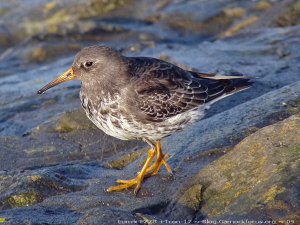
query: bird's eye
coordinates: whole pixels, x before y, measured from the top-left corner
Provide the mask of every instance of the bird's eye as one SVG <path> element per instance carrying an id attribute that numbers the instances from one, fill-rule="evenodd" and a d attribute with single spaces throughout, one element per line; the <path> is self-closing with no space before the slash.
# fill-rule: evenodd
<path id="1" fill-rule="evenodd" d="M 89 61 L 84 63 L 84 67 L 87 68 L 91 67 L 93 64 L 94 63 Z"/>

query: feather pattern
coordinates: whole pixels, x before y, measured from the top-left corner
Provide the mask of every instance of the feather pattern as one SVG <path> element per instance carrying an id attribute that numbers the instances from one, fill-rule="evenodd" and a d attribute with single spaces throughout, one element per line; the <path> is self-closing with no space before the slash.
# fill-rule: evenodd
<path id="1" fill-rule="evenodd" d="M 149 58 L 129 58 L 129 65 L 132 77 L 134 87 L 138 96 L 140 109 L 146 114 L 148 119 L 154 121 L 163 121 L 169 118 L 177 115 L 197 108 L 202 105 L 210 102 L 227 94 L 237 91 L 241 88 L 244 89 L 250 85 L 249 80 L 242 77 L 234 78 L 230 77 L 229 79 L 223 76 L 216 80 L 216 76 L 212 74 L 203 74 L 190 71 L 186 71 L 172 64 L 157 59 Z M 231 80 L 237 80 L 234 82 Z"/>

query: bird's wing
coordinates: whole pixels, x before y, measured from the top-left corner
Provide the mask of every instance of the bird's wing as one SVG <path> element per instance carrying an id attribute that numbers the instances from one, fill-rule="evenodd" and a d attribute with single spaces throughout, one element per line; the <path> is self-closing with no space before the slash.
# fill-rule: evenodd
<path id="1" fill-rule="evenodd" d="M 163 61 L 151 59 L 147 60 L 144 58 L 143 60 L 137 59 L 132 63 L 133 78 L 133 83 L 139 100 L 138 104 L 141 111 L 150 119 L 154 121 L 162 121 L 176 115 L 198 107 L 203 104 L 221 96 L 228 90 L 230 80 L 222 79 L 223 80 L 211 79 L 208 77 L 203 78 L 192 73 L 184 70 L 172 64 Z"/>

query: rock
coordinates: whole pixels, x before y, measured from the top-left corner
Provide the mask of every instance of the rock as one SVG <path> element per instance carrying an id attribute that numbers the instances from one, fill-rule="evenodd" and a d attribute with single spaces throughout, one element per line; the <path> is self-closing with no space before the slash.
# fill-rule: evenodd
<path id="1" fill-rule="evenodd" d="M 299 208 L 298 150 L 293 144 L 298 142 L 300 101 L 299 59 L 300 55 L 299 28 L 297 20 L 297 2 L 292 0 L 278 1 L 184 1 L 97 1 L 96 6 L 89 5 L 92 1 L 32 1 L 30 5 L 18 0 L 0 4 L 5 10 L 0 22 L 1 43 L 0 70 L 0 221 L 9 224 L 116 224 L 127 223 L 148 224 L 188 224 L 206 224 L 219 220 L 244 220 L 252 218 L 265 220 L 276 219 L 282 224 L 298 219 L 296 213 Z M 75 51 L 83 46 L 99 43 L 109 44 L 130 56 L 146 56 L 164 59 L 184 68 L 213 73 L 250 76 L 255 83 L 250 89 L 224 99 L 211 107 L 203 119 L 187 129 L 164 139 L 163 144 L 164 152 L 171 154 L 168 160 L 174 174 L 172 178 L 163 167 L 157 176 L 146 179 L 136 197 L 132 189 L 122 192 L 107 193 L 105 189 L 116 184 L 116 179 L 132 179 L 143 164 L 147 154 L 147 144 L 135 141 L 122 141 L 106 135 L 98 129 L 88 120 L 80 106 L 78 92 L 81 85 L 75 81 L 58 86 L 39 96 L 35 94 L 38 89 L 71 66 Z M 276 22 L 283 14 L 288 14 L 281 28 Z M 225 31 L 231 31 L 229 37 L 220 37 Z"/>
<path id="2" fill-rule="evenodd" d="M 29 171 L 24 172 L 15 174 L 7 172 L 2 173 L 0 183 L 1 183 L 0 208 L 2 210 L 16 208 L 34 205 L 42 201 L 50 196 L 64 194 L 81 190 L 85 188 L 84 183 L 79 180 L 76 180 L 76 178 L 80 178 L 86 176 L 88 171 L 88 167 L 78 167 L 74 166 L 72 167 L 61 167 L 59 168 L 55 167 L 47 169 L 43 169 L 35 170 L 35 172 Z"/>
<path id="3" fill-rule="evenodd" d="M 261 0 L 263 1 L 259 1 L 255 6 L 255 9 L 261 11 L 263 11 L 269 9 L 271 7 L 271 3 L 269 1 Z"/>
<path id="4" fill-rule="evenodd" d="M 228 0 L 219 2 L 206 1 L 190 1 L 184 4 L 180 2 L 167 0 L 163 1 L 131 0 L 97 1 L 93 0 L 83 1 L 67 1 L 61 2 L 44 0 L 34 2 L 30 7 L 21 1 L 6 4 L 0 8 L 6 12 L 0 15 L 5 23 L 0 23 L 0 45 L 6 58 L 11 61 L 28 65 L 52 60 L 58 57 L 74 54 L 81 47 L 99 42 L 113 43 L 115 47 L 125 48 L 124 41 L 129 45 L 133 43 L 138 44 L 151 43 L 151 45 L 167 41 L 171 42 L 178 41 L 184 42 L 188 41 L 195 42 L 199 39 L 226 37 L 233 36 L 249 28 L 265 26 L 281 26 L 297 25 L 299 11 L 297 1 L 288 0 L 282 1 L 266 1 L 254 2 L 240 1 L 232 2 Z"/>
<path id="5" fill-rule="evenodd" d="M 0 217 L 1 218 L 0 222 L 2 220 L 6 222 L 5 225 L 8 224 L 26 224 L 24 225 L 31 224 L 56 224 L 73 225 L 78 219 L 80 215 L 70 210 L 69 210 L 62 208 L 53 207 L 49 208 L 42 208 L 38 207 L 30 208 L 25 207 L 23 208 L 18 209 L 17 213 L 13 210 L 11 211 L 7 214 L 5 219 Z"/>
<path id="6" fill-rule="evenodd" d="M 180 221 L 181 220 L 192 221 L 194 217 L 194 215 L 199 209 L 202 202 L 202 188 L 203 188 L 201 184 L 194 184 L 196 185 L 192 185 L 186 190 L 187 189 L 182 190 L 177 193 L 176 192 L 176 197 L 173 197 L 173 201 L 169 204 L 167 208 L 164 212 L 167 218 L 171 218 L 172 220 L 176 220 Z"/>
<path id="7" fill-rule="evenodd" d="M 237 145 L 228 153 L 214 162 L 198 174 L 195 180 L 204 186 L 202 194 L 203 202 L 198 213 L 209 218 L 227 218 L 241 216 L 250 219 L 252 213 L 258 210 L 261 216 L 274 221 L 284 220 L 288 218 L 291 220 L 300 221 L 299 213 L 299 204 L 298 200 L 299 192 L 299 179 L 300 165 L 299 161 L 300 155 L 300 115 L 299 113 L 281 122 L 265 127 L 246 138 Z"/>
<path id="8" fill-rule="evenodd" d="M 96 130 L 94 126 L 88 119 L 85 115 L 84 111 L 82 110 L 72 110 L 74 111 L 69 111 L 60 116 L 57 122 L 54 126 L 54 130 L 57 132 L 66 133 L 71 132 L 77 130 L 81 130 L 85 129 L 87 130 L 92 129 Z"/>
<path id="9" fill-rule="evenodd" d="M 133 141 L 125 142 L 106 135 L 88 120 L 81 108 L 76 110 L 68 111 L 57 117 L 52 121 L 37 127 L 27 134 L 22 138 L 0 138 L 0 143 L 3 143 L 0 155 L 8 159 L 12 159 L 14 164 L 9 160 L 3 162 L 0 166 L 2 170 L 10 169 L 45 166 L 46 165 L 52 165 L 68 161 L 87 161 L 100 159 L 102 160 L 107 159 L 105 166 L 112 168 L 121 168 L 133 161 L 142 153 L 136 150 L 137 147 L 142 148 L 141 142 Z M 121 150 L 126 150 L 121 153 L 121 157 L 117 159 L 113 156 Z M 128 151 L 134 151 L 129 154 Z"/>
<path id="10" fill-rule="evenodd" d="M 300 14 L 299 7 L 299 1 L 295 0 L 285 0 L 283 1 L 279 1 L 274 4 L 262 13 L 257 23 L 253 24 L 250 28 L 251 29 L 263 28 L 268 27 L 287 27 L 293 25 L 298 25 L 299 23 L 299 12 Z M 256 5 L 256 9 L 258 9 L 257 7 L 261 7 L 259 3 L 258 5 Z"/>
<path id="11" fill-rule="evenodd" d="M 234 35 L 238 33 L 242 30 L 246 28 L 255 23 L 258 19 L 258 17 L 256 16 L 252 16 L 248 18 L 247 18 L 244 20 L 225 31 L 221 34 L 220 35 L 221 38 L 226 37 L 234 36 Z"/>
<path id="12" fill-rule="evenodd" d="M 133 223 L 138 224 L 141 220 L 134 216 L 129 214 L 125 211 L 115 209 L 109 210 L 98 209 L 96 208 L 97 209 L 92 209 L 87 211 L 81 218 L 77 223 L 79 225 L 96 225 L 100 224 L 107 225 L 111 225 L 112 223 L 112 217 L 115 224 L 124 224 Z"/>
<path id="13" fill-rule="evenodd" d="M 9 138 L 1 138 L 1 169 L 11 171 L 3 174 L 6 178 L 0 181 L 0 186 L 4 188 L 0 202 L 7 209 L 0 212 L 0 217 L 13 223 L 17 223 L 23 220 L 34 222 L 38 220 L 54 224 L 60 223 L 68 224 L 61 215 L 73 216 L 74 220 L 83 224 L 96 223 L 104 224 L 108 221 L 106 215 L 117 213 L 118 217 L 114 217 L 108 222 L 117 223 L 118 219 L 142 220 L 149 220 L 147 218 L 176 220 L 176 214 L 171 212 L 179 212 L 188 219 L 193 219 L 196 214 L 198 220 L 207 215 L 215 215 L 203 206 L 204 193 L 208 184 L 204 182 L 192 185 L 191 181 L 197 173 L 224 154 L 230 154 L 223 146 L 232 145 L 259 128 L 265 125 L 285 118 L 299 110 L 300 82 L 295 82 L 280 89 L 268 93 L 224 112 L 216 114 L 203 120 L 186 130 L 164 140 L 163 146 L 172 156 L 169 160 L 175 175 L 175 180 L 169 178 L 163 170 L 155 177 L 151 177 L 144 182 L 141 191 L 137 197 L 133 197 L 131 190 L 120 193 L 106 193 L 105 189 L 113 184 L 117 178 L 132 178 L 145 159 L 145 154 L 139 159 L 129 157 L 129 161 L 125 160 L 120 166 L 109 166 L 111 161 L 119 162 L 127 154 L 133 154 L 138 143 L 123 142 L 103 135 L 88 122 L 80 110 L 68 112 L 59 116 L 53 117 L 51 121 L 38 127 L 23 137 Z M 265 199 L 272 199 L 273 195 L 281 193 L 287 195 L 279 185 L 265 190 Z M 29 206 L 10 209 L 19 205 L 9 203 L 8 199 L 15 199 L 16 195 L 22 204 Z M 233 166 L 232 170 L 238 175 L 239 168 Z M 189 207 L 176 204 L 178 199 Z M 228 178 L 224 176 L 219 178 L 220 183 Z M 118 146 L 118 151 L 114 151 L 112 144 Z M 122 168 L 122 170 L 113 170 L 108 168 Z M 101 157 L 101 151 L 108 152 Z M 208 193 L 207 197 L 213 195 L 213 191 Z M 251 212 L 251 216 L 257 215 L 257 212 Z M 241 155 L 240 163 L 246 155 Z M 200 205 L 199 215 L 196 207 Z M 207 172 L 207 176 L 211 177 L 212 173 Z M 48 210 L 52 211 L 50 217 L 48 213 Z M 31 197 L 25 197 L 29 192 Z M 212 152 L 205 152 L 213 148 Z M 183 193 L 183 197 L 177 197 Z M 42 181 L 41 186 L 38 179 Z"/>
<path id="14" fill-rule="evenodd" d="M 183 218 L 199 220 L 207 219 L 211 221 L 240 219 L 241 220 L 263 218 L 266 220 L 281 221 L 291 220 L 295 222 L 300 221 L 299 212 L 299 178 L 300 165 L 299 161 L 300 155 L 300 115 L 299 113 L 281 122 L 263 128 L 248 137 L 244 139 L 225 155 L 221 157 L 202 170 L 192 179 L 188 190 L 182 190 L 175 195 L 175 200 L 167 208 L 165 214 L 171 219 L 178 219 Z"/>
<path id="15" fill-rule="evenodd" d="M 291 2 L 282 14 L 281 13 L 276 21 L 276 24 L 281 27 L 292 26 L 294 26 L 300 24 L 300 18 L 299 20 L 300 14 L 300 5 L 299 1 L 295 1 L 295 0 Z"/>

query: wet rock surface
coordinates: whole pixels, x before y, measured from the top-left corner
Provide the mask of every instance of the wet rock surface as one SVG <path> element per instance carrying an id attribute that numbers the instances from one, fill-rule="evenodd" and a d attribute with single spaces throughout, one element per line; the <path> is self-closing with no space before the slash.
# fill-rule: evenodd
<path id="1" fill-rule="evenodd" d="M 0 4 L 0 204 L 0 222 L 6 224 L 119 224 L 127 221 L 139 224 L 162 224 L 166 223 L 187 224 L 204 224 L 208 221 L 235 220 L 277 221 L 277 224 L 299 223 L 299 199 L 300 107 L 300 52 L 299 1 L 288 0 L 282 1 L 178 1 L 174 0 L 158 1 L 31 1 L 29 5 L 20 0 Z M 171 156 L 168 160 L 175 176 L 170 177 L 164 169 L 156 176 L 146 180 L 137 196 L 130 190 L 108 194 L 105 190 L 119 178 L 132 178 L 145 161 L 147 145 L 138 141 L 122 141 L 106 135 L 95 127 L 85 116 L 80 104 L 78 95 L 80 84 L 75 82 L 59 86 L 39 97 L 35 93 L 38 89 L 70 66 L 74 55 L 82 46 L 105 43 L 119 49 L 126 55 L 157 57 L 194 70 L 224 74 L 243 74 L 253 77 L 254 84 L 251 89 L 229 97 L 215 104 L 209 109 L 205 118 L 192 126 L 163 140 L 163 147 Z"/>

